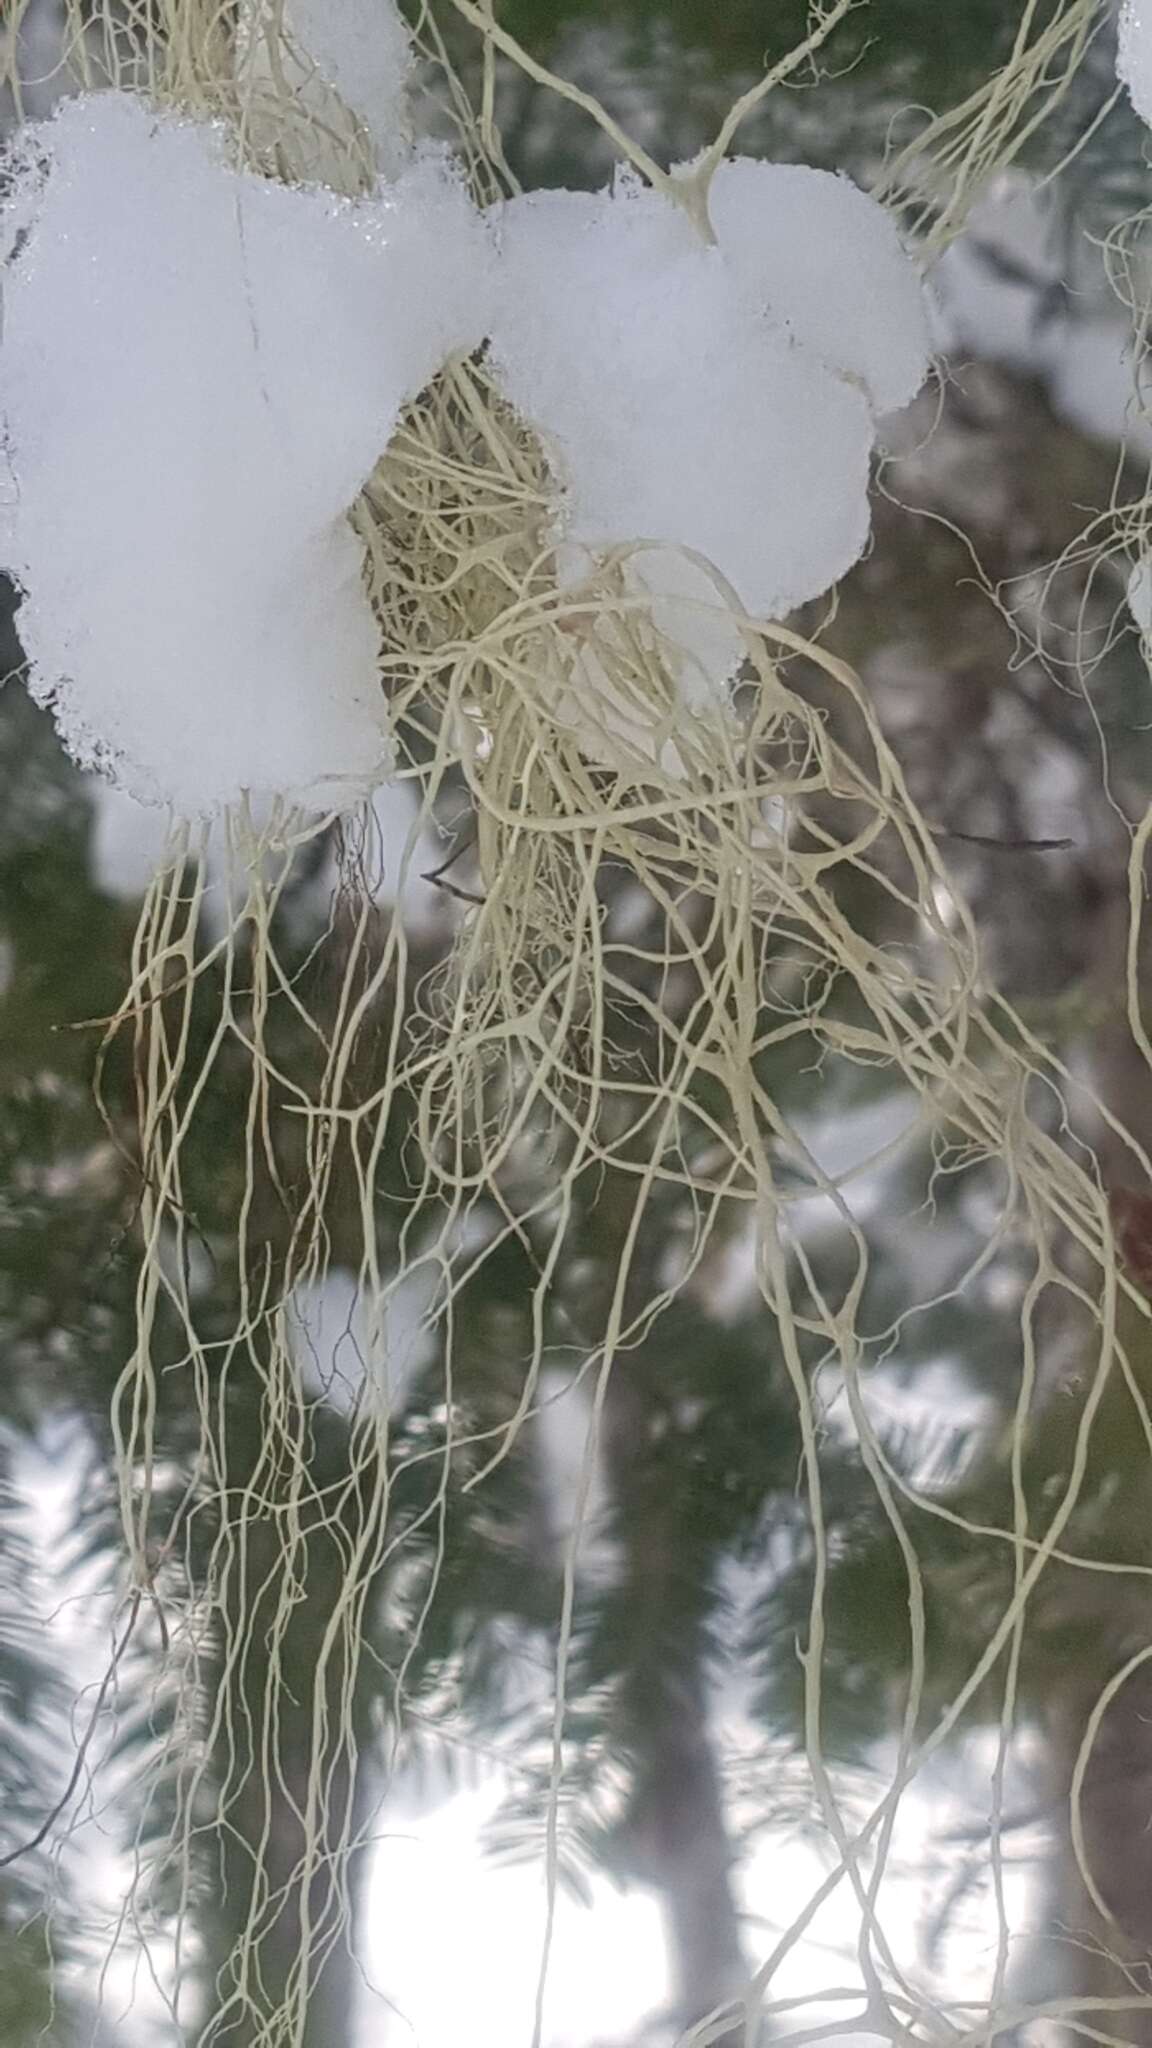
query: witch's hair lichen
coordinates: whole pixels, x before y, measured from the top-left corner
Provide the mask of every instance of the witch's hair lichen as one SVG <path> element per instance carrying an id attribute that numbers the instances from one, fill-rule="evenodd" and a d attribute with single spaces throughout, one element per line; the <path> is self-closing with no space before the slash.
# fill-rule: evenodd
<path id="1" fill-rule="evenodd" d="M 383 1353 L 388 1306 L 413 1264 L 432 1268 L 450 1418 L 456 1311 L 470 1218 L 497 1216 L 472 1265 L 509 1241 L 529 1245 L 537 1279 L 527 1315 L 534 1343 L 503 1430 L 471 1445 L 449 1425 L 444 1465 L 469 1448 L 474 1491 L 538 1408 L 552 1294 L 576 1203 L 599 1175 L 628 1190 L 605 1315 L 584 1362 L 597 1413 L 628 1349 L 739 1216 L 753 1238 L 756 1277 L 794 1397 L 814 1564 L 804 1663 L 809 1769 L 837 1862 L 819 1897 L 843 1881 L 857 1896 L 870 2030 L 933 2039 L 946 2022 L 895 1967 L 881 1928 L 877 1890 L 900 1797 L 1004 1659 L 1003 1745 L 1012 1732 L 1014 1652 L 1077 1501 L 1095 1406 L 1111 1372 L 1126 1372 L 1117 1305 L 1139 1299 L 1118 1271 L 1107 1199 L 1096 1176 L 1032 1112 L 1037 1083 L 1062 1090 L 1059 1062 L 987 989 L 977 935 L 856 674 L 812 637 L 743 613 L 721 577 L 700 564 L 747 652 L 733 702 L 690 715 L 676 696 L 672 662 L 617 549 L 575 584 L 559 580 L 549 459 L 475 359 L 453 361 L 410 408 L 351 514 L 381 635 L 381 684 L 399 777 L 420 799 L 406 863 L 425 821 L 456 835 L 437 882 L 457 916 L 451 953 L 430 977 L 416 970 L 404 921 L 350 890 L 324 936 L 338 984 L 311 1010 L 278 939 L 277 910 L 300 848 L 332 822 L 232 810 L 223 824 L 231 910 L 218 937 L 202 942 L 203 868 L 192 829 L 179 826 L 141 912 L 131 981 L 104 1050 L 131 1042 L 139 1184 L 137 1335 L 113 1404 L 132 1581 L 165 1603 L 165 1639 L 187 1711 L 188 1751 L 169 1854 L 181 1916 L 204 1835 L 243 1801 L 251 1776 L 275 1773 L 281 1710 L 312 1712 L 314 1766 L 291 1869 L 252 1896 L 252 1923 L 219 1982 L 209 2040 L 247 2010 L 261 2042 L 296 2040 L 324 1956 L 347 1932 L 347 1863 L 364 1830 L 347 1790 L 365 1609 L 390 1554 L 386 1373 L 364 1374 L 344 1481 L 332 1492 L 317 1475 L 292 1323 L 293 1301 L 327 1269 L 337 1179 L 346 1245 L 351 1197 L 369 1353 Z M 1001 1204 L 984 1257 L 1010 1238 L 1034 1261 L 1020 1323 L 1033 1362 L 1040 1292 L 1073 1296 L 1091 1329 L 1088 1393 L 1065 1486 L 1038 1540 L 1017 1489 L 1012 1596 L 966 1685 L 925 1728 L 925 1603 L 906 1483 L 891 1463 L 862 1392 L 860 1314 L 870 1257 L 849 1201 L 762 1080 L 775 1051 L 802 1036 L 816 1065 L 879 1063 L 903 1079 L 924 1130 L 999 1169 Z M 365 191 L 375 173 L 364 126 L 329 93 L 308 95 L 284 0 L 68 1 L 67 70 L 88 90 L 114 85 L 229 124 L 241 159 L 265 175 Z M 887 1790 L 861 1829 L 847 1825 L 821 1744 L 826 1524 L 814 1355 L 837 1361 L 863 1461 L 906 1571 L 910 1653 L 897 1755 Z M 973 198 L 1057 105 L 1101 20 L 1099 0 L 1027 1 L 1009 62 L 962 106 L 928 122 L 888 165 L 878 186 L 931 251 L 959 231 Z M 510 65 L 584 110 L 636 172 L 704 215 L 708 177 L 766 94 L 829 53 L 852 0 L 825 0 L 802 47 L 736 104 L 688 185 L 671 179 L 599 104 L 524 51 L 483 0 L 420 7 L 417 45 L 481 202 L 511 191 L 495 117 L 497 67 Z M 233 1328 L 204 1337 L 197 1306 L 184 1155 L 207 1091 L 222 1069 L 243 1074 L 243 1109 L 220 1169 L 236 1180 Z M 200 1447 L 156 1563 L 157 1318 L 182 1332 L 177 1374 L 199 1408 Z M 317 1669 L 286 1670 L 281 1648 L 307 1546 L 326 1519 L 338 1533 L 342 1573 Z M 690 1223 L 673 1278 L 640 1289 L 635 1252 L 649 1204 L 672 1187 Z M 808 1257 L 795 1206 L 816 1192 L 834 1209 L 849 1253 L 831 1294 Z M 565 1716 L 564 1667 L 576 1588 L 573 1536 L 560 1618 L 552 1809 L 543 1852 L 555 1892 Z M 399 1115 L 408 1120 L 406 1215 L 386 1246 L 378 1213 L 380 1159 Z M 299 1930 L 298 1966 L 269 2009 L 260 1942 L 289 1901 Z M 601 883 L 625 873 L 648 907 L 642 941 L 609 931 Z M 774 1976 L 812 1919 L 812 1900 L 775 1945 L 749 1990 L 749 2012 L 773 2012 Z M 231 1388 L 260 1401 L 261 1453 L 237 1478 Z M 268 1017 L 289 1005 L 314 1050 L 306 1073 L 283 1066 Z M 1011 2015 L 967 2009 L 946 2024 L 973 2045 L 1003 2031 Z M 851 911 L 850 876 L 885 910 L 876 937 Z M 474 74 L 454 75 L 446 55 L 462 27 L 474 36 Z M 275 1547 L 276 1598 L 250 1568 L 256 1538 Z M 270 1189 L 283 1224 L 275 1245 L 254 1219 Z M 178 1571 L 208 1529 L 207 1562 Z M 547 1156 L 544 1173 L 525 1169 L 530 1140 Z"/>

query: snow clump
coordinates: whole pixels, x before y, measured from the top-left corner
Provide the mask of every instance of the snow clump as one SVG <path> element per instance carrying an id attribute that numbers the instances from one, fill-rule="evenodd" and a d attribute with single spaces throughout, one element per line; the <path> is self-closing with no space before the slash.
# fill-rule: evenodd
<path id="1" fill-rule="evenodd" d="M 669 551 L 687 549 L 714 567 L 752 618 L 778 619 L 830 588 L 861 555 L 869 532 L 868 482 L 877 414 L 912 399 L 927 370 L 930 337 L 920 283 L 885 212 L 844 178 L 806 168 L 733 160 L 717 170 L 710 196 L 714 244 L 706 243 L 684 206 L 624 175 L 599 195 L 557 190 L 513 199 L 495 212 L 503 275 L 491 345 L 492 369 L 507 398 L 542 437 L 564 495 L 559 536 L 592 551 L 643 541 L 661 544 L 633 561 L 630 577 L 651 595 L 653 620 L 682 651 L 680 690 L 690 703 L 706 701 L 737 666 L 744 646 L 706 570 Z"/>
<path id="2" fill-rule="evenodd" d="M 0 560 L 25 593 L 19 621 L 34 697 L 52 707 L 63 740 L 80 765 L 99 767 L 139 800 L 167 804 L 186 817 L 208 815 L 244 795 L 342 809 L 379 784 L 389 765 L 377 626 L 362 586 L 363 552 L 345 516 L 394 431 L 400 411 L 455 351 L 477 347 L 486 329 L 492 280 L 485 226 L 442 155 L 417 156 L 399 179 L 361 203 L 265 180 L 231 166 L 225 129 L 175 118 L 115 91 L 68 101 L 51 122 L 25 131 L 14 162 L 0 352 L 3 446 L 11 481 L 0 509 Z"/>
<path id="3" fill-rule="evenodd" d="M 1118 77 L 1127 88 L 1134 109 L 1140 118 L 1152 126 L 1152 0 L 1124 0 L 1119 22 L 1117 64 Z"/>
<path id="4" fill-rule="evenodd" d="M 1145 557 L 1134 566 L 1129 577 L 1127 587 L 1127 601 L 1133 618 L 1141 634 L 1146 640 L 1152 638 L 1152 559 Z"/>
<path id="5" fill-rule="evenodd" d="M 728 264 L 764 310 L 800 348 L 817 355 L 834 372 L 859 381 L 875 414 L 882 415 L 908 404 L 924 382 L 930 349 L 928 312 L 920 280 L 903 247 L 890 214 L 846 176 L 801 166 L 744 159 L 727 159 L 716 170 L 709 189 L 709 213 L 718 244 Z"/>
<path id="6" fill-rule="evenodd" d="M 269 39 L 275 48 L 282 78 L 304 108 L 323 122 L 332 118 L 331 96 L 353 115 L 371 141 L 378 166 L 390 174 L 400 170 L 407 150 L 408 121 L 407 98 L 415 67 L 415 55 L 409 32 L 393 0 L 248 0 L 241 13 L 241 51 L 247 53 L 249 75 L 257 76 L 268 67 Z"/>

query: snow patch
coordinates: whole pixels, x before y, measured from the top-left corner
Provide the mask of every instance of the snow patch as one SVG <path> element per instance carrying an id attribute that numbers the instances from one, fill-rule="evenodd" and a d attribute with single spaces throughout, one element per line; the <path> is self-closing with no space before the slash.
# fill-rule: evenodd
<path id="1" fill-rule="evenodd" d="M 1131 573 L 1127 588 L 1127 601 L 1134 620 L 1141 634 L 1147 638 L 1152 637 L 1152 561 L 1146 558 L 1136 564 Z"/>
<path id="2" fill-rule="evenodd" d="M 752 618 L 779 618 L 830 588 L 861 554 L 870 528 L 867 491 L 877 408 L 911 398 L 928 365 L 928 329 L 919 284 L 887 218 L 863 193 L 831 175 L 736 160 L 715 179 L 715 245 L 704 243 L 684 207 L 624 176 L 599 195 L 562 191 L 526 195 L 496 209 L 503 283 L 492 338 L 492 367 L 508 399 L 541 435 L 563 496 L 558 538 L 599 550 L 642 542 L 693 552 L 714 566 Z M 653 618 L 687 654 L 685 698 L 699 706 L 739 661 L 741 640 L 716 599 L 709 618 L 705 580 L 693 563 L 666 552 L 635 557 L 630 574 L 653 598 Z"/>
<path id="3" fill-rule="evenodd" d="M 921 284 L 889 213 L 845 176 L 804 166 L 735 158 L 719 165 L 709 191 L 709 212 L 719 246 L 735 275 L 797 345 L 815 354 L 833 370 L 860 381 L 875 412 L 881 414 L 908 404 L 924 382 L 930 351 L 928 309 Z"/>
<path id="4" fill-rule="evenodd" d="M 232 168 L 224 129 L 158 114 L 128 95 L 110 92 L 69 101 L 51 122 L 26 132 L 17 156 L 13 207 L 32 211 L 32 230 L 7 265 L 0 364 L 5 450 L 12 480 L 0 543 L 4 563 L 26 594 L 19 618 L 34 697 L 52 707 L 64 742 L 81 765 L 99 768 L 140 800 L 203 816 L 246 793 L 338 810 L 354 803 L 385 777 L 389 756 L 374 617 L 362 587 L 362 552 L 345 516 L 410 401 L 452 352 L 476 346 L 485 332 L 490 275 L 483 225 L 444 157 L 430 152 L 364 203 L 284 186 Z"/>
<path id="5" fill-rule="evenodd" d="M 1134 110 L 1147 123 L 1152 125 L 1152 5 L 1149 0 L 1124 0 L 1119 22 L 1118 37 L 1117 71 L 1121 82 L 1127 87 Z"/>
<path id="6" fill-rule="evenodd" d="M 322 126 L 340 127 L 340 107 L 352 114 L 371 142 L 379 169 L 393 175 L 401 168 L 408 150 L 410 127 L 407 100 L 416 58 L 408 30 L 392 0 L 245 0 L 240 21 L 240 53 L 249 79 L 289 88 L 299 105 Z"/>
<path id="7" fill-rule="evenodd" d="M 435 1262 L 427 1259 L 393 1282 L 373 1301 L 360 1278 L 336 1266 L 319 1279 L 296 1287 L 286 1323 L 306 1395 L 323 1400 L 336 1412 L 351 1418 L 367 1410 L 392 1414 L 402 1405 L 409 1384 L 434 1353 L 436 1342 L 430 1319 L 439 1276 Z"/>

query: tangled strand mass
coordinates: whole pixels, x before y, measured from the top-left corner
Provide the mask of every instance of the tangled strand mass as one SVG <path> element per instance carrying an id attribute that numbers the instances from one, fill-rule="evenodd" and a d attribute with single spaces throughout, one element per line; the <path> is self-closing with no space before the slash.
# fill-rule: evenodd
<path id="1" fill-rule="evenodd" d="M 630 1352 L 727 1243 L 745 1244 L 794 1406 L 812 1571 L 802 1657 L 807 1765 L 832 1859 L 828 1877 L 759 1967 L 744 2000 L 748 2042 L 761 2015 L 797 2018 L 774 1983 L 822 1902 L 840 1885 L 855 1895 L 866 2010 L 842 2024 L 888 2037 L 986 2043 L 1037 2014 L 1007 2009 L 1000 1962 L 987 2001 L 946 2012 L 896 1965 L 885 1930 L 883 1873 L 901 1800 L 992 1685 L 1002 1774 L 1029 1618 L 1068 1542 L 1100 1404 L 1119 1378 L 1151 1443 L 1152 1426 L 1122 1328 L 1143 1330 L 1146 1303 L 1121 1266 L 1100 1176 L 1051 1111 L 1069 1082 L 1057 1058 L 987 985 L 976 933 L 855 674 L 814 640 L 748 612 L 719 570 L 695 556 L 694 605 L 738 638 L 742 666 L 731 696 L 687 708 L 634 548 L 610 547 L 559 574 L 549 456 L 477 354 L 456 356 L 408 408 L 351 514 L 380 645 L 393 778 L 417 796 L 397 897 L 434 832 L 446 853 L 432 878 L 453 937 L 435 961 L 369 890 L 373 819 L 233 804 L 210 831 L 227 870 L 225 926 L 203 941 L 209 827 L 178 824 L 141 912 L 131 984 L 104 1037 L 102 1072 L 126 1056 L 137 1095 L 130 1144 L 138 1177 L 137 1337 L 113 1407 L 131 1591 L 168 1719 L 142 1815 L 138 1882 L 124 1921 L 157 1950 L 177 2021 L 208 2011 L 202 2042 L 298 2042 L 332 1956 L 350 1939 L 354 1868 L 375 1824 L 356 1789 L 358 1759 L 379 1736 L 363 1719 L 365 1639 L 382 1584 L 404 1582 L 407 1544 L 423 1543 L 407 1643 L 387 1675 L 389 1731 L 402 1727 L 418 1633 L 436 1598 L 452 1489 L 483 1497 L 540 1409 L 558 1286 L 587 1213 L 600 1215 L 602 1287 L 568 1341 L 590 1394 L 593 1430 L 560 1590 L 544 1859 L 551 1897 L 563 1862 L 567 1668 L 597 1422 Z M 977 1271 L 1008 1247 L 1026 1276 L 1019 1302 L 1023 1372 L 1013 1431 L 1011 1510 L 994 1528 L 931 1500 L 903 1476 L 869 1406 L 860 1319 L 870 1253 L 847 1192 L 774 1097 L 771 1077 L 794 1046 L 830 1087 L 846 1070 L 881 1067 L 914 1103 L 912 1127 L 941 1170 L 982 1161 L 998 1194 Z M 71 68 L 83 84 L 226 122 L 241 160 L 265 176 L 363 193 L 375 174 L 365 123 L 332 92 L 309 93 L 283 7 L 261 6 L 246 43 L 233 8 L 210 0 L 146 0 L 97 12 L 70 0 Z M 824 1738 L 827 1529 L 820 1374 L 831 1368 L 843 1383 L 857 1450 L 904 1571 L 910 1645 L 898 1740 L 884 1790 L 864 1815 L 845 1805 Z M 888 166 L 881 190 L 932 250 L 959 230 L 969 201 L 1058 103 L 1102 18 L 1095 0 L 1042 9 L 1029 0 L 1008 65 Z M 522 51 L 480 0 L 423 9 L 417 42 L 481 204 L 511 193 L 493 113 L 496 64 L 516 65 L 604 126 L 637 176 L 666 192 L 671 181 L 599 106 Z M 1002 1544 L 1011 1584 L 962 1685 L 941 1701 L 929 1681 L 921 1536 L 925 1516 Z M 341 1457 L 332 1459 L 302 1377 L 296 1303 L 337 1261 L 356 1270 L 363 1363 Z M 1080 1333 L 1083 1396 L 1070 1461 L 1038 1531 L 1021 1481 L 1043 1332 L 1065 1301 Z M 468 1366 L 461 1302 L 479 1273 L 514 1252 L 527 1342 L 502 1416 L 479 1421 L 453 1390 Z M 396 1456 L 388 1395 L 391 1316 L 414 1276 L 422 1276 L 444 1403 L 439 1435 Z M 223 1856 L 248 1918 L 206 1991 L 192 1914 L 220 1879 L 209 1863 L 226 1835 L 265 1843 L 256 1869 Z M 282 912 L 302 855 L 337 836 L 342 884 L 304 966 L 283 937 Z M 826 47 L 850 2 L 823 0 L 806 43 L 740 102 L 694 173 L 697 211 L 744 115 Z M 206 1204 L 230 1217 L 228 1326 L 201 1313 Z M 310 1757 L 306 1798 L 277 1842 L 269 1820 L 289 1735 Z M 799 1214 L 815 1194 L 833 1208 L 845 1249 L 832 1281 L 810 1256 Z M 310 1669 L 294 1658 L 294 1614 L 321 1557 L 328 1612 Z M 163 1434 L 176 1386 L 198 1416 L 198 1440 L 174 1481 Z M 190 1134 L 212 1115 L 217 1197 L 189 1181 Z M 476 105 L 446 54 L 462 24 L 475 38 Z M 686 1226 L 663 1261 L 647 1248 L 674 1200 Z M 293 1968 L 269 1973 L 269 1942 L 290 1926 Z M 730 2012 L 696 2026 L 693 2042 L 734 2038 Z M 1138 921 L 1146 834 L 1133 842 L 1132 901 Z M 392 1512 L 416 1474 L 424 1504 L 416 1518 Z M 1100 2011 L 1079 2016 L 1091 2039 L 1114 2039 Z M 624 877 L 632 914 L 605 907 Z"/>

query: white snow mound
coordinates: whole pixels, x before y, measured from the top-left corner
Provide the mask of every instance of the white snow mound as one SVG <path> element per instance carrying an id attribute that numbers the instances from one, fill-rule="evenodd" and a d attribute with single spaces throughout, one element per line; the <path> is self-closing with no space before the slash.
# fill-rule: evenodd
<path id="1" fill-rule="evenodd" d="M 487 326 L 491 278 L 486 231 L 461 186 L 440 156 L 418 158 L 399 180 L 358 203 L 257 178 L 228 164 L 224 130 L 155 113 L 130 96 L 109 92 L 68 101 L 52 121 L 24 134 L 11 204 L 32 226 L 5 269 L 0 367 L 4 448 L 10 473 L 0 557 L 25 592 L 19 623 L 36 699 L 52 706 L 64 742 L 81 765 L 98 767 L 137 798 L 203 816 L 246 793 L 327 808 L 350 805 L 382 779 L 389 763 L 376 624 L 361 586 L 362 552 L 345 515 L 393 433 L 399 412 L 454 351 L 478 346 Z"/>
<path id="2" fill-rule="evenodd" d="M 1146 638 L 1152 636 L 1152 559 L 1145 557 L 1136 564 L 1130 574 L 1127 586 L 1127 601 L 1134 620 L 1141 634 Z"/>
<path id="3" fill-rule="evenodd" d="M 709 192 L 709 213 L 719 245 L 730 266 L 756 300 L 793 340 L 833 369 L 860 380 L 876 413 L 882 414 L 908 404 L 923 384 L 930 353 L 928 313 L 922 286 L 889 213 L 844 175 L 802 166 L 737 158 L 724 161 L 715 172 Z"/>
<path id="4" fill-rule="evenodd" d="M 415 67 L 415 55 L 407 28 L 393 0 L 246 0 L 241 17 L 241 41 L 259 71 L 263 68 L 268 37 L 272 36 L 287 85 L 322 119 L 332 113 L 326 99 L 330 91 L 358 119 L 374 145 L 379 165 L 389 171 L 399 168 L 405 154 L 408 126 L 407 94 Z"/>
<path id="5" fill-rule="evenodd" d="M 1136 113 L 1148 124 L 1152 126 L 1152 0 L 1124 0 L 1119 22 L 1118 37 L 1117 70 L 1119 78 L 1126 87 Z"/>
<path id="6" fill-rule="evenodd" d="M 718 174 L 715 245 L 706 245 L 681 206 L 625 177 L 609 193 L 532 193 L 497 209 L 502 281 L 490 348 L 493 370 L 508 399 L 543 438 L 562 491 L 561 536 L 594 549 L 644 541 L 696 552 L 719 570 L 752 618 L 779 618 L 830 588 L 860 556 L 869 532 L 868 484 L 875 411 L 912 397 L 927 367 L 928 335 L 918 281 L 881 209 L 844 181 L 816 172 L 776 175 L 778 167 L 736 163 Z M 634 575 L 652 588 L 655 616 L 686 654 L 683 694 L 699 704 L 740 661 L 741 637 L 719 614 L 707 617 L 707 580 L 689 563 L 665 554 L 635 560 Z M 880 281 L 866 313 L 852 275 L 853 251 L 872 236 L 859 262 Z"/>

